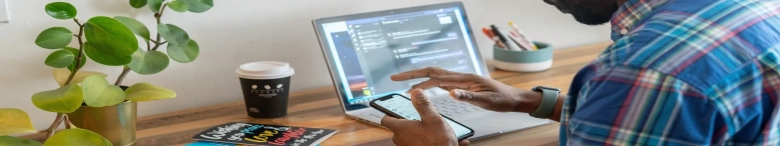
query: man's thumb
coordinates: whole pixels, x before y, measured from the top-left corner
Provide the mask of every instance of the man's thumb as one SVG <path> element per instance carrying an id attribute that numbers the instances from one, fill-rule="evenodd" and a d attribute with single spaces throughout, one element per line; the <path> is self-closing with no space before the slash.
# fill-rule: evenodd
<path id="1" fill-rule="evenodd" d="M 414 90 L 413 90 L 411 95 L 413 104 L 420 116 L 423 121 L 428 120 L 441 120 L 440 116 L 435 109 L 432 104 L 424 93 L 422 89 L 416 89 Z M 436 119 L 430 119 L 432 118 L 436 118 Z"/>

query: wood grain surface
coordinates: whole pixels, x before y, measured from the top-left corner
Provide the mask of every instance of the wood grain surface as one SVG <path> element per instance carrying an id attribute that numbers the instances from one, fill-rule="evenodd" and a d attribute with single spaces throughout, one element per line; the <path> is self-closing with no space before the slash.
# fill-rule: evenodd
<path id="1" fill-rule="evenodd" d="M 388 130 L 347 118 L 340 108 L 339 101 L 333 87 L 326 87 L 313 90 L 292 93 L 289 102 L 288 115 L 282 118 L 268 119 L 255 119 L 247 117 L 243 101 L 237 101 L 230 103 L 174 112 L 142 117 L 138 118 L 137 129 L 137 146 L 155 146 L 182 145 L 193 142 L 191 138 L 194 134 L 220 124 L 231 122 L 246 122 L 320 128 L 337 129 L 338 133 L 321 143 L 322 146 L 367 145 L 394 145 L 390 139 L 393 134 Z M 491 74 L 494 79 L 518 88 L 527 89 L 541 85 L 561 88 L 564 94 L 567 93 L 572 78 L 580 69 L 592 60 L 611 43 L 601 43 L 566 49 L 555 50 L 553 67 L 547 71 L 532 73 L 520 73 L 497 70 L 491 68 Z M 547 125 L 528 129 L 476 141 L 472 141 L 472 145 L 482 145 L 497 146 L 509 145 L 513 146 L 520 145 L 558 145 L 559 123 L 555 123 Z M 26 137 L 42 141 L 44 136 L 38 134 L 25 136 Z"/>

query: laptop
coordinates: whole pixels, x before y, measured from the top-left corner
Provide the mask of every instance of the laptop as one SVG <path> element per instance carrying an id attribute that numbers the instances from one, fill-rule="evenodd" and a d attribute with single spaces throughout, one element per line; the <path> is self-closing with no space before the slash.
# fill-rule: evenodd
<path id="1" fill-rule="evenodd" d="M 313 23 L 326 63 L 345 114 L 351 118 L 379 126 L 384 113 L 367 106 L 370 101 L 396 92 L 408 96 L 405 92 L 415 84 L 427 80 L 421 79 L 401 82 L 391 81 L 390 76 L 402 72 L 429 67 L 439 67 L 450 71 L 475 74 L 490 78 L 489 72 L 476 44 L 463 4 L 459 2 L 444 3 L 348 15 L 314 19 Z M 456 101 L 450 98 L 448 92 L 442 89 L 434 88 L 425 91 L 436 108 L 438 112 L 473 129 L 476 133 L 469 140 L 477 140 L 509 132 L 525 129 L 550 123 L 550 120 L 534 118 L 525 113 L 505 113 L 488 111 L 467 103 Z"/>

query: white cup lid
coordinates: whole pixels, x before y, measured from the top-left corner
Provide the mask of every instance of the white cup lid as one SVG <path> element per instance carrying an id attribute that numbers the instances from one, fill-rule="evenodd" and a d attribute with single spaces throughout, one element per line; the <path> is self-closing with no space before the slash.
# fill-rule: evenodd
<path id="1" fill-rule="evenodd" d="M 274 79 L 287 77 L 291 76 L 295 73 L 293 68 L 287 63 L 283 62 L 263 61 L 260 62 L 253 62 L 242 64 L 236 71 L 239 77 L 250 79 Z"/>

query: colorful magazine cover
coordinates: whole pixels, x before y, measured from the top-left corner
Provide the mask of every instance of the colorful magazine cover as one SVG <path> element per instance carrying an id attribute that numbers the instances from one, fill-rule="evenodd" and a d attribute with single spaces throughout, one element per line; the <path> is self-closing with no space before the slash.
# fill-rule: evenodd
<path id="1" fill-rule="evenodd" d="M 200 141 L 186 145 L 189 146 L 255 146 L 313 146 L 318 144 L 337 132 L 337 130 L 287 126 L 262 124 L 248 123 L 232 122 L 208 129 L 192 137 L 194 139 L 195 139 Z"/>

